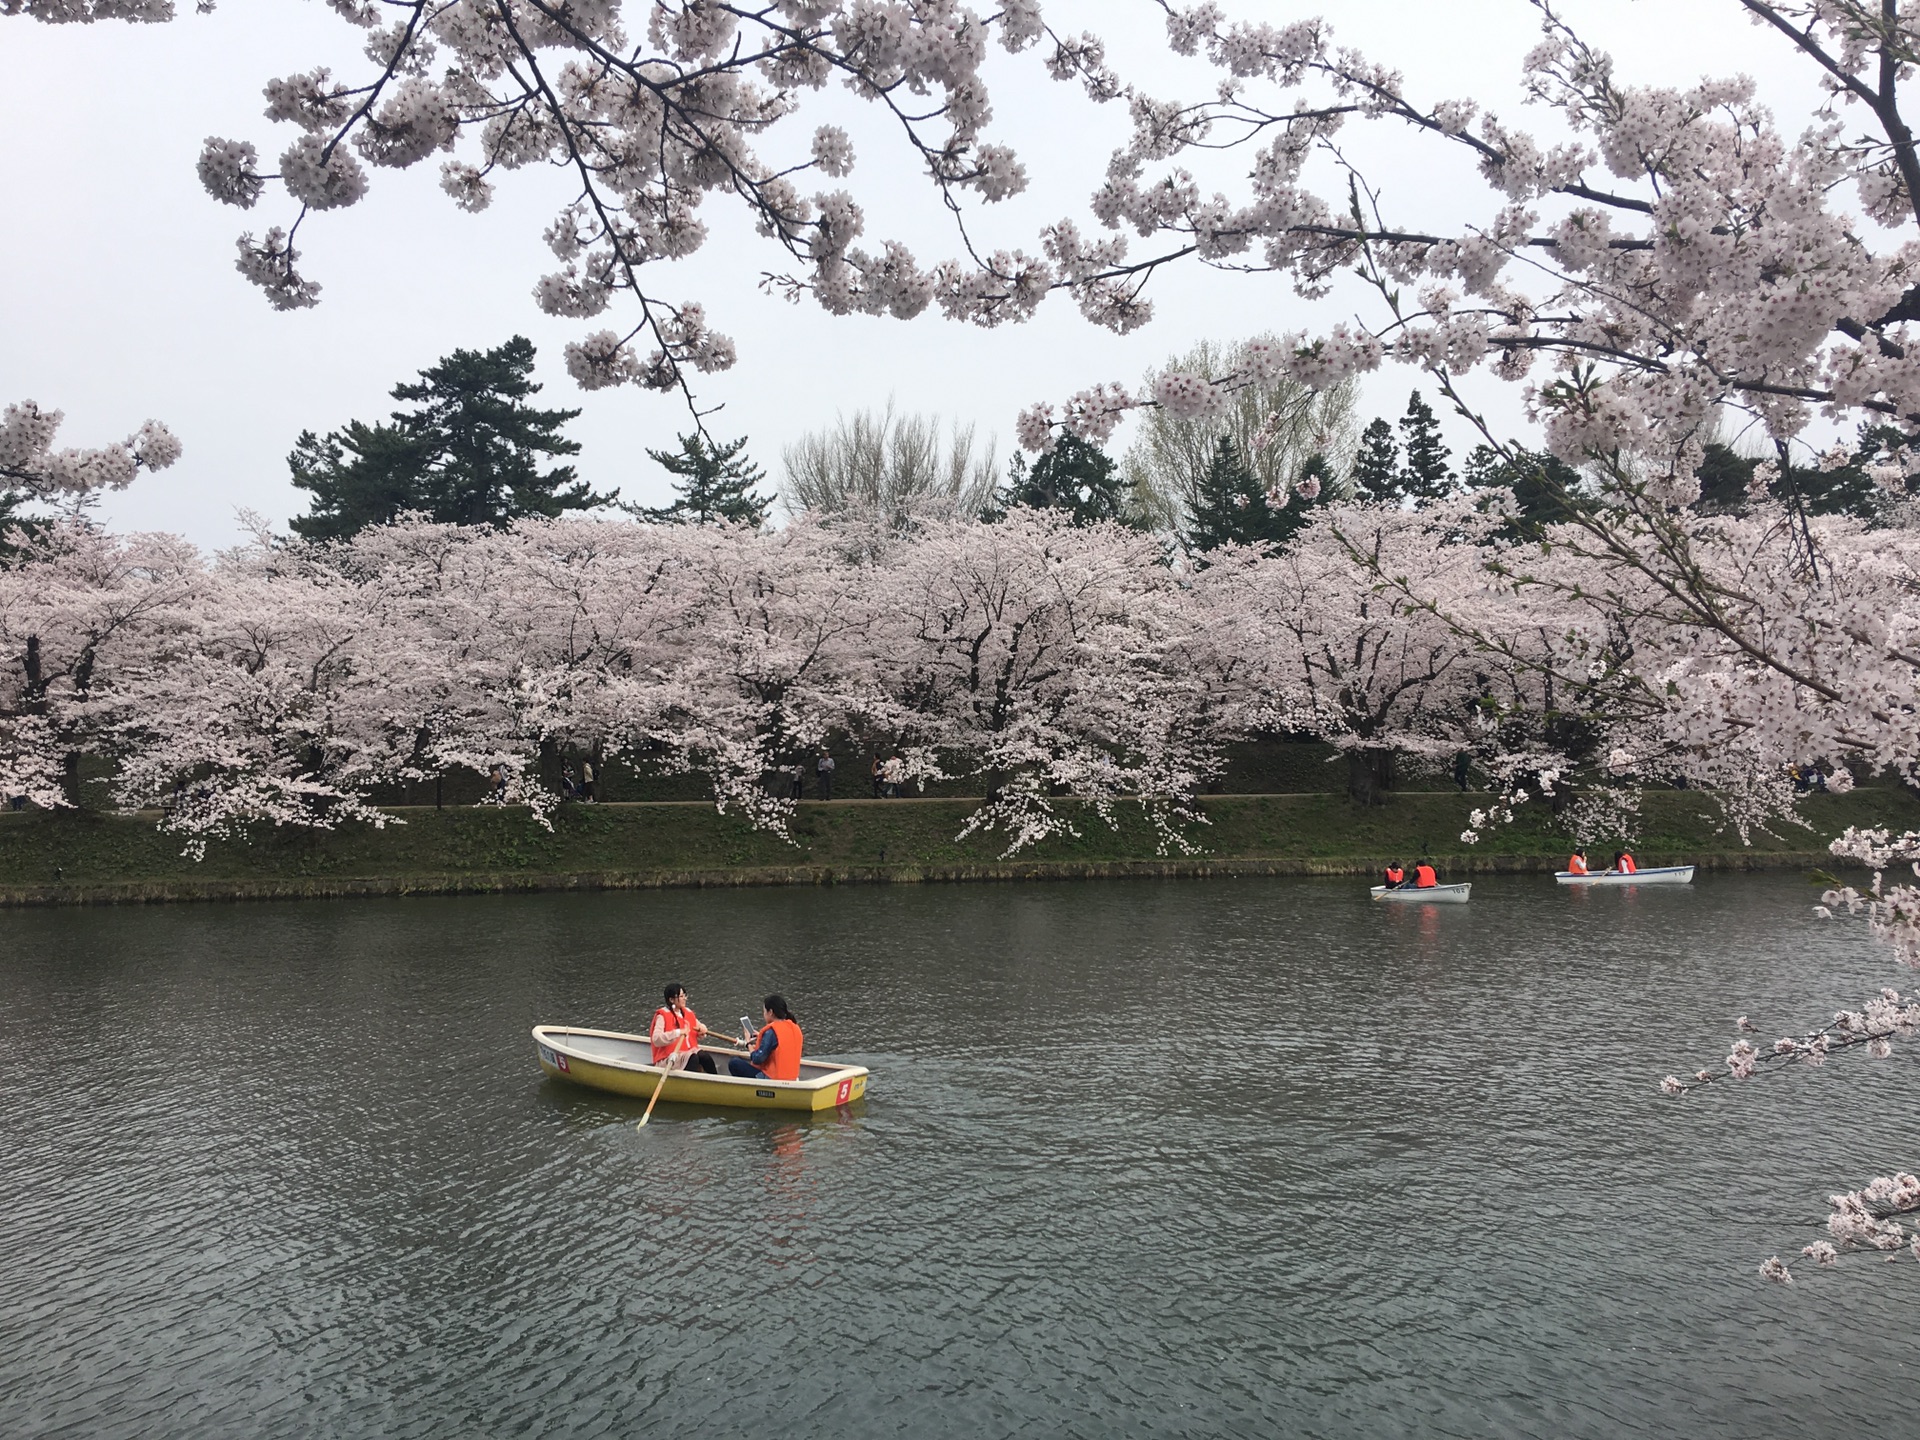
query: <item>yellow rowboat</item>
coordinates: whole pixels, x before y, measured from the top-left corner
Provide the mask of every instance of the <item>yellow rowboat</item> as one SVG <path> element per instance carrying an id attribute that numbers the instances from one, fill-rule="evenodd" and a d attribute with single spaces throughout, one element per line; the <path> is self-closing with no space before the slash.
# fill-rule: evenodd
<path id="1" fill-rule="evenodd" d="M 775 1110 L 822 1111 L 851 1103 L 864 1095 L 869 1075 L 867 1067 L 803 1059 L 799 1080 L 738 1079 L 725 1073 L 727 1057 L 746 1057 L 746 1050 L 706 1044 L 701 1051 L 714 1056 L 721 1073 L 713 1076 L 676 1069 L 669 1072 L 660 1099 L 672 1102 Z M 532 1028 L 540 1066 L 549 1076 L 625 1096 L 651 1100 L 663 1069 L 650 1063 L 651 1043 L 644 1035 L 541 1024 Z"/>

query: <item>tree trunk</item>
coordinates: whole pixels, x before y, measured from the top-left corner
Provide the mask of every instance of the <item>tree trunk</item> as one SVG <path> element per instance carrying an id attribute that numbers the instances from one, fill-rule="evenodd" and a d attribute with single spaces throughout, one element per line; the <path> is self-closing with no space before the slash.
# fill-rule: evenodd
<path id="1" fill-rule="evenodd" d="M 1347 751 L 1349 800 L 1358 805 L 1369 806 L 1383 803 L 1385 793 L 1395 786 L 1395 753 L 1391 748 L 1369 747 Z"/>

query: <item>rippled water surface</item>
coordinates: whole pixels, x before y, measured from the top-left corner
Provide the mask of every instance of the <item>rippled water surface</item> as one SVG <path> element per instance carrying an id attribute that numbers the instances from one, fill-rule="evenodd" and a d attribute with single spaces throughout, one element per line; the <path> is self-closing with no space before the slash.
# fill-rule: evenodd
<path id="1" fill-rule="evenodd" d="M 1771 1288 L 1754 1268 L 1815 1238 L 1829 1189 L 1918 1161 L 1914 1048 L 1669 1103 L 1657 1076 L 1723 1055 L 1732 1014 L 1797 1026 L 1894 979 L 1889 959 L 1848 923 L 1817 921 L 1798 877 L 1706 877 L 1692 890 L 1567 893 L 1535 880 L 1481 881 L 1469 907 L 1370 907 L 1356 881 L 1254 880 L 679 893 L 0 912 L 0 1432 L 9 1435 L 665 1435 L 695 1428 L 794 1435 L 1830 1435 L 1905 1432 L 1920 1401 L 1914 1339 L 1920 1267 L 1867 1261 Z M 643 1029 L 662 981 L 679 977 L 714 1023 L 784 990 L 816 1050 L 873 1067 L 871 1099 L 810 1121 L 669 1107 L 636 1132 L 640 1104 L 543 1080 L 526 1030 L 541 1020 Z"/>

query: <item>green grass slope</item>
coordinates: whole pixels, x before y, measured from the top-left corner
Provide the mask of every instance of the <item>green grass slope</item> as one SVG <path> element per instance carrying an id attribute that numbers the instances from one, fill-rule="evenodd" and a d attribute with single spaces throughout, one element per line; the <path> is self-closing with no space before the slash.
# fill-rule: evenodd
<path id="1" fill-rule="evenodd" d="M 1396 793 L 1377 808 L 1357 809 L 1341 795 L 1301 793 L 1208 797 L 1209 825 L 1192 830 L 1193 853 L 1161 852 L 1137 807 L 1118 806 L 1113 829 L 1080 807 L 1068 807 L 1079 831 L 1006 858 L 1004 836 L 955 839 L 974 803 L 966 800 L 852 801 L 802 804 L 789 842 L 699 804 L 567 805 L 547 831 L 520 811 L 486 807 L 401 809 L 383 830 L 357 824 L 332 832 L 262 829 L 245 842 L 212 842 L 202 862 L 184 858 L 180 838 L 157 831 L 153 817 L 81 812 L 0 813 L 0 904 L 695 885 L 822 883 L 1142 874 L 1359 873 L 1428 853 L 1445 875 L 1558 869 L 1570 845 L 1544 809 L 1523 809 L 1516 823 L 1469 847 L 1458 838 L 1480 796 L 1453 792 Z M 1715 820 L 1710 800 L 1693 792 L 1648 792 L 1635 852 L 1645 864 L 1688 862 L 1720 867 L 1829 865 L 1825 842 L 1851 824 L 1920 829 L 1920 801 L 1904 790 L 1862 788 L 1846 796 L 1808 796 L 1800 825 L 1742 843 Z"/>

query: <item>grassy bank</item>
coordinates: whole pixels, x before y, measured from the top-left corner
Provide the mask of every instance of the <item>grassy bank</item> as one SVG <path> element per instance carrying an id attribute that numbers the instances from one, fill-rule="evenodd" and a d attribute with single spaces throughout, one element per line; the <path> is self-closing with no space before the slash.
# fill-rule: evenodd
<path id="1" fill-rule="evenodd" d="M 789 844 L 699 803 L 567 806 L 547 832 L 518 810 L 405 808 L 392 812 L 403 822 L 378 830 L 358 825 L 330 833 L 263 830 L 248 843 L 213 843 L 199 864 L 180 856 L 180 839 L 157 831 L 152 816 L 33 812 L 0 814 L 0 905 L 757 884 L 799 884 L 1132 875 L 1364 873 L 1429 852 L 1445 875 L 1552 870 L 1563 864 L 1568 843 L 1544 811 L 1525 811 L 1519 823 L 1470 848 L 1457 838 L 1479 796 L 1444 793 L 1396 793 L 1383 805 L 1362 811 L 1339 795 L 1300 793 L 1210 797 L 1204 804 L 1212 825 L 1195 832 L 1198 853 L 1159 855 L 1142 817 L 1122 806 L 1118 830 L 1084 815 L 1078 837 L 1061 837 L 1009 861 L 997 836 L 954 839 L 973 804 L 963 800 L 803 803 Z M 1809 797 L 1806 828 L 1789 827 L 1746 848 L 1711 820 L 1711 806 L 1696 793 L 1649 792 L 1636 852 L 1644 864 L 1691 863 L 1720 868 L 1831 866 L 1825 841 L 1851 824 L 1920 828 L 1920 802 L 1905 791 L 1862 789 L 1846 796 Z"/>

